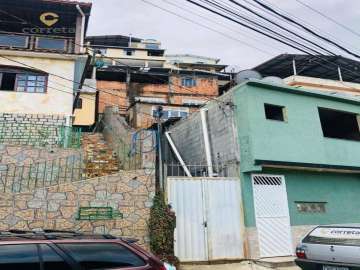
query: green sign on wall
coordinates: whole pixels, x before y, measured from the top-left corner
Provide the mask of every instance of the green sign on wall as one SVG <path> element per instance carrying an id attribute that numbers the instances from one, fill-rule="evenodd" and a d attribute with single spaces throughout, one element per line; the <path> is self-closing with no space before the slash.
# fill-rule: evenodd
<path id="1" fill-rule="evenodd" d="M 77 220 L 111 220 L 119 218 L 123 218 L 123 214 L 121 213 L 117 210 L 115 210 L 111 207 L 80 207 L 78 211 L 78 215 Z"/>

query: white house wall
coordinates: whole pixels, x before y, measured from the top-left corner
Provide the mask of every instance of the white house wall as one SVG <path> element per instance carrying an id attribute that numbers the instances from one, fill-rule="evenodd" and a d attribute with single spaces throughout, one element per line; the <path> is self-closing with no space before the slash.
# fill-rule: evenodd
<path id="1" fill-rule="evenodd" d="M 73 82 L 49 74 L 47 93 L 23 93 L 12 91 L 0 91 L 0 113 L 20 113 L 25 114 L 72 115 L 73 97 Z M 6 56 L 6 57 L 46 72 L 58 75 L 62 77 L 74 80 L 74 71 L 75 63 L 74 59 L 70 56 L 69 59 L 57 59 L 22 56 Z M 2 58 L 0 58 L 0 65 L 17 66 L 22 66 L 21 64 Z"/>

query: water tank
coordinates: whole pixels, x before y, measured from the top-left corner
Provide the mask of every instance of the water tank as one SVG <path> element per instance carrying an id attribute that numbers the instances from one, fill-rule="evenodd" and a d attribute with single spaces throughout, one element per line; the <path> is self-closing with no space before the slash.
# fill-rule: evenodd
<path id="1" fill-rule="evenodd" d="M 268 76 L 262 79 L 263 82 L 266 82 L 279 85 L 285 85 L 285 83 L 283 79 L 279 77 L 273 76 Z"/>
<path id="2" fill-rule="evenodd" d="M 251 79 L 255 79 L 260 80 L 262 79 L 262 77 L 260 73 L 254 70 L 252 70 L 248 69 L 250 70 L 245 70 L 241 71 L 235 75 L 235 82 L 238 84 L 240 84 Z"/>

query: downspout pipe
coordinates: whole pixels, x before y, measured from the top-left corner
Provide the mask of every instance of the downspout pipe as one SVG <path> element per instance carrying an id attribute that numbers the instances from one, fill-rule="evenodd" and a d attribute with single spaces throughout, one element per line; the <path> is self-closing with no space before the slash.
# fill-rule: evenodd
<path id="1" fill-rule="evenodd" d="M 203 108 L 201 109 L 200 110 L 201 118 L 203 135 L 204 139 L 205 153 L 207 163 L 208 171 L 208 175 L 209 177 L 213 177 L 214 175 L 213 171 L 213 167 L 211 153 L 210 143 L 208 131 L 207 118 L 207 114 L 208 110 L 207 108 Z"/>
<path id="2" fill-rule="evenodd" d="M 85 31 L 85 26 L 86 16 L 82 9 L 81 8 L 79 4 L 77 4 L 76 7 L 80 14 L 82 18 L 81 27 L 81 36 L 80 34 L 81 38 L 79 46 L 80 44 L 80 53 L 83 53 L 84 51 L 84 47 Z"/>

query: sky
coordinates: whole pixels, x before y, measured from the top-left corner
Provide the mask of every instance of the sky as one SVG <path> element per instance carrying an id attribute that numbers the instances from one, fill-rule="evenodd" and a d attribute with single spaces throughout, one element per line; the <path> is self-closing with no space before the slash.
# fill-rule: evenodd
<path id="1" fill-rule="evenodd" d="M 192 5 L 184 0 L 87 0 L 93 3 L 93 7 L 87 35 L 127 35 L 147 39 L 155 39 L 160 41 L 167 54 L 192 54 L 222 59 L 221 63 L 226 64 L 237 70 L 252 68 L 282 53 L 295 53 L 293 49 L 262 36 Z M 297 17 L 306 23 L 316 27 L 320 33 L 330 35 L 332 39 L 337 41 L 360 54 L 360 0 L 300 0 L 336 20 L 356 31 L 358 35 L 344 29 L 300 4 L 295 0 L 263 0 Z M 180 18 L 175 15 L 150 5 L 144 1 L 157 5 L 174 13 L 192 20 L 192 22 Z M 338 54 L 349 56 L 344 53 L 332 48 Z M 229 0 L 218 0 L 224 4 L 228 4 Z M 247 0 L 237 0 L 242 2 Z"/>

